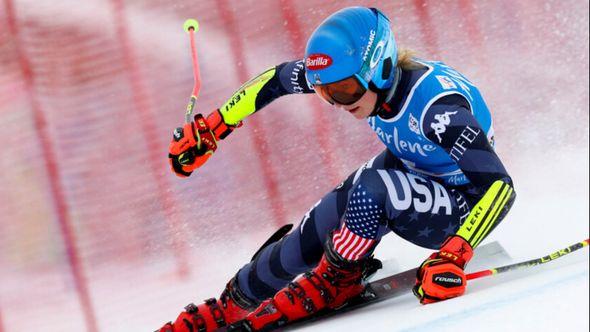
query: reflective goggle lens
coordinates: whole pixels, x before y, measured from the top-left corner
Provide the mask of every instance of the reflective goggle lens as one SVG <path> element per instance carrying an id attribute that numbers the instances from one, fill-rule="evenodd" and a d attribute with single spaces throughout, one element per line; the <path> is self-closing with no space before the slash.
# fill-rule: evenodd
<path id="1" fill-rule="evenodd" d="M 328 84 L 314 85 L 315 91 L 321 95 L 323 99 L 332 104 L 337 103 L 343 105 L 351 105 L 357 102 L 363 96 L 366 91 L 366 89 L 358 80 L 355 76 L 343 80 Z"/>

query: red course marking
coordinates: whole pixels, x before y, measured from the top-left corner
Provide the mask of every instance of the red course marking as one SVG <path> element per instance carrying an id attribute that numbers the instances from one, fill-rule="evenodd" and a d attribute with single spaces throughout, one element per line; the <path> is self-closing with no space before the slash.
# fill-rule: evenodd
<path id="1" fill-rule="evenodd" d="M 483 36 L 477 18 L 474 3 L 469 0 L 459 0 L 459 7 L 461 12 L 461 16 L 465 19 L 468 37 L 469 44 L 472 45 L 472 51 L 476 59 L 478 59 L 479 64 L 484 67 L 484 74 L 489 73 L 489 66 L 485 56 L 487 52 L 485 48 Z"/>
<path id="2" fill-rule="evenodd" d="M 186 239 L 177 234 L 183 234 L 180 220 L 174 212 L 178 209 L 177 205 L 172 195 L 172 191 L 170 183 L 166 181 L 166 177 L 158 176 L 160 169 L 159 167 L 164 163 L 161 158 L 162 154 L 166 151 L 165 147 L 161 146 L 153 133 L 158 132 L 156 124 L 154 122 L 153 110 L 150 104 L 147 100 L 148 96 L 133 49 L 132 43 L 129 37 L 125 15 L 125 7 L 122 0 L 112 0 L 114 20 L 116 30 L 116 34 L 122 46 L 122 50 L 124 58 L 125 66 L 128 69 L 129 79 L 133 94 L 133 108 L 142 115 L 138 117 L 141 124 L 143 139 L 147 144 L 148 150 L 149 164 L 152 170 L 152 176 L 158 189 L 157 194 L 164 211 L 169 228 L 169 234 L 172 238 L 173 242 L 172 249 L 175 255 L 177 272 L 180 278 L 186 278 L 190 271 L 188 263 Z M 173 176 L 170 172 L 169 176 Z"/>
<path id="3" fill-rule="evenodd" d="M 76 244 L 76 237 L 72 224 L 59 173 L 59 168 L 47 126 L 47 122 L 41 105 L 39 101 L 33 79 L 33 73 L 29 59 L 22 43 L 21 37 L 12 0 L 6 0 L 5 5 L 9 30 L 15 41 L 15 47 L 30 103 L 34 119 L 34 127 L 36 131 L 46 171 L 49 178 L 49 185 L 54 208 L 64 242 L 68 260 L 79 301 L 84 315 L 87 331 L 92 332 L 98 332 L 95 314 L 89 292 L 87 282 Z"/>
<path id="4" fill-rule="evenodd" d="M 428 4 L 426 0 L 414 0 L 413 2 L 418 16 L 424 43 L 425 47 L 427 51 L 431 57 L 438 57 L 440 53 L 436 36 L 434 32 L 434 28 L 432 25 L 432 21 L 428 9 Z"/>
<path id="5" fill-rule="evenodd" d="M 278 189 L 276 172 L 272 166 L 266 162 L 269 153 L 266 138 L 265 129 L 254 116 L 248 119 L 250 125 L 252 129 L 253 145 L 253 150 L 258 158 L 263 175 L 263 179 L 270 202 L 275 225 L 282 225 L 286 223 L 284 207 L 281 201 L 280 193 Z M 246 59 L 241 36 L 240 31 L 237 26 L 234 15 L 230 8 L 227 0 L 220 0 L 216 2 L 220 15 L 220 19 L 224 22 L 230 41 L 232 54 L 234 58 L 235 68 L 238 74 L 238 80 L 242 83 L 250 79 L 246 63 Z"/>
<path id="6" fill-rule="evenodd" d="M 341 177 L 335 165 L 335 156 L 333 152 L 335 148 L 330 142 L 330 137 L 329 133 L 332 132 L 331 123 L 327 116 L 327 110 L 323 109 L 316 101 L 311 103 L 313 110 L 314 116 L 318 121 L 314 121 L 316 134 L 321 150 L 327 152 L 319 154 L 330 178 L 330 181 L 335 185 L 341 181 Z M 293 6 L 293 2 L 289 0 L 281 0 L 280 3 L 283 19 L 287 22 L 286 27 L 288 31 L 288 35 L 291 40 L 292 53 L 296 56 L 303 57 L 305 49 L 306 41 L 303 37 L 303 31 L 297 15 Z"/>
<path id="7" fill-rule="evenodd" d="M 0 309 L 0 332 L 4 332 L 2 317 L 2 313 Z"/>

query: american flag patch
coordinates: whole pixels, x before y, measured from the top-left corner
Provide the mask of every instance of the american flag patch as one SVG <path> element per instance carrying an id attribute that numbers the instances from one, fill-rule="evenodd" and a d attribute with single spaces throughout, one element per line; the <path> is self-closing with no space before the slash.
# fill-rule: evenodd
<path id="1" fill-rule="evenodd" d="M 351 196 L 349 200 L 345 216 L 345 222 L 340 230 L 335 233 L 333 238 L 335 250 L 344 258 L 348 260 L 356 260 L 360 258 L 370 250 L 377 240 L 379 225 L 379 221 L 383 212 L 379 205 L 370 196 L 363 188 L 363 186 L 359 184 Z"/>
<path id="2" fill-rule="evenodd" d="M 348 260 L 357 260 L 365 254 L 371 247 L 375 242 L 375 240 L 367 239 L 355 234 L 348 229 L 345 224 L 339 231 L 334 234 L 334 247 L 336 251 L 344 258 Z"/>

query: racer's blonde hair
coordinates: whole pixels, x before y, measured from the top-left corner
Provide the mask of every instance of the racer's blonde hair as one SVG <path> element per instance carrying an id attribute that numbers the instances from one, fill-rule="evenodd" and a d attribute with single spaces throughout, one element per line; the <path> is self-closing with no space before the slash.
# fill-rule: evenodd
<path id="1" fill-rule="evenodd" d="M 413 70 L 418 69 L 423 67 L 422 65 L 412 60 L 416 56 L 417 52 L 411 49 L 407 48 L 400 48 L 398 51 L 398 57 L 397 66 L 405 70 Z"/>

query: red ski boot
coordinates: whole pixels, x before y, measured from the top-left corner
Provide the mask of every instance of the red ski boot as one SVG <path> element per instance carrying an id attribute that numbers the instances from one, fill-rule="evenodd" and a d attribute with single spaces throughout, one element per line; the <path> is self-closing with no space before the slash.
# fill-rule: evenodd
<path id="1" fill-rule="evenodd" d="M 276 328 L 290 322 L 295 321 L 313 314 L 325 308 L 337 308 L 347 303 L 347 301 L 361 293 L 365 289 L 364 280 L 381 268 L 381 262 L 371 256 L 354 261 L 347 260 L 340 256 L 334 249 L 331 238 L 327 242 L 324 255 L 316 268 L 305 274 L 276 293 L 274 297 L 265 301 L 256 309 L 247 315 L 245 319 L 230 326 L 229 331 L 257 331 Z"/>
<path id="2" fill-rule="evenodd" d="M 236 276 L 229 281 L 221 295 L 219 300 L 212 298 L 207 300 L 198 306 L 192 303 L 186 306 L 184 310 L 178 317 L 174 323 L 169 322 L 155 332 L 209 332 L 233 323 L 242 319 L 251 311 L 256 308 L 257 304 L 245 297 L 238 286 Z"/>
<path id="3" fill-rule="evenodd" d="M 221 295 L 219 300 L 212 298 L 207 300 L 202 304 L 198 306 L 192 303 L 185 307 L 185 311 L 180 314 L 174 323 L 168 322 L 161 328 L 154 332 L 209 332 L 241 320 L 245 318 L 247 314 L 256 308 L 259 305 L 245 296 L 239 287 L 237 275 L 229 281 Z M 275 242 L 280 240 L 292 229 L 293 225 L 289 224 L 281 227 L 259 248 L 252 259 L 253 262 L 263 249 Z"/>

